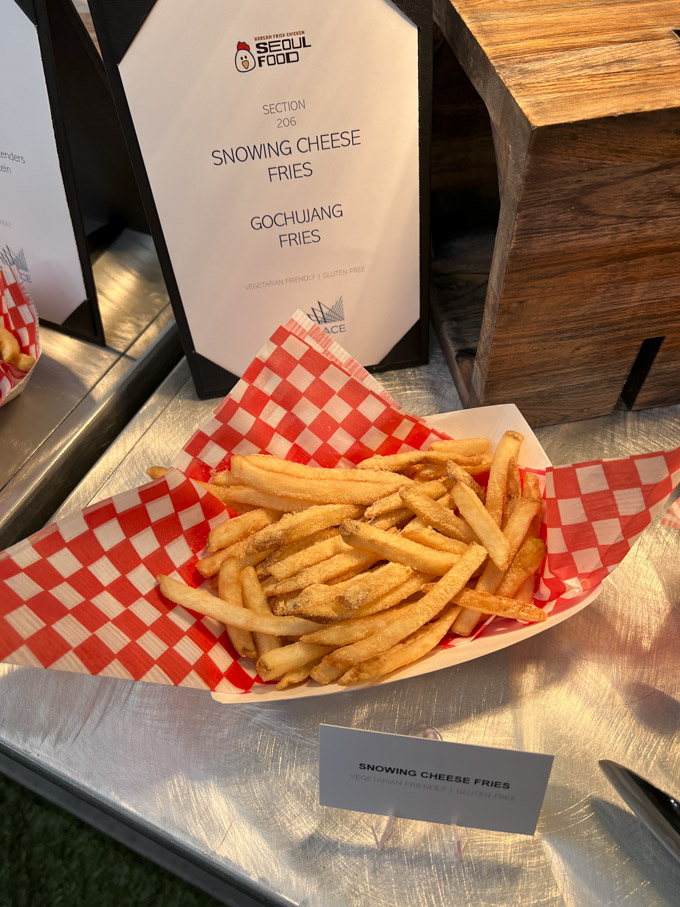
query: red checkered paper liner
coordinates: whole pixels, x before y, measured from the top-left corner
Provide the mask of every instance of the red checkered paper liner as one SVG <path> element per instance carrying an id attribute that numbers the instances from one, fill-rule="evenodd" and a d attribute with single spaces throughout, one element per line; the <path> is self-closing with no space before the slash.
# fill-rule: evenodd
<path id="1" fill-rule="evenodd" d="M 327 694 L 344 688 L 308 684 L 279 693 L 258 679 L 251 661 L 237 658 L 221 625 L 165 601 L 156 589 L 156 574 L 168 573 L 196 586 L 203 581 L 194 568 L 210 529 L 229 516 L 223 505 L 195 482 L 226 466 L 232 453 L 261 451 L 321 465 L 349 465 L 369 455 L 427 446 L 434 437 L 484 435 L 496 443 L 507 428 L 524 433 L 523 466 L 545 477 L 547 557 L 535 599 L 549 613 L 546 623 L 528 625 L 501 619 L 489 620 L 472 639 L 449 640 L 433 654 L 395 675 L 394 680 L 426 673 L 494 651 L 555 625 L 578 611 L 598 594 L 601 582 L 618 564 L 680 479 L 680 450 L 552 468 L 520 412 L 513 406 L 488 407 L 433 417 L 428 422 L 402 411 L 378 385 L 315 326 L 297 316 L 273 335 L 233 391 L 191 438 L 164 479 L 98 503 L 39 532 L 0 555 L 0 659 L 12 663 L 208 689 L 225 702 L 244 702 Z"/>
<path id="2" fill-rule="evenodd" d="M 21 352 L 32 355 L 37 360 L 40 354 L 38 331 L 38 314 L 35 306 L 15 268 L 3 266 L 0 270 L 0 324 L 12 333 L 18 340 Z M 7 402 L 22 390 L 28 377 L 32 373 L 20 370 L 0 358 L 0 406 Z"/>
<path id="3" fill-rule="evenodd" d="M 170 470 L 163 478 L 105 500 L 49 526 L 0 555 L 0 658 L 11 663 L 214 690 L 224 678 L 233 677 L 236 686 L 245 684 L 223 625 L 175 607 L 170 611 L 157 588 L 156 575 L 169 572 L 195 585 L 195 553 L 204 547 L 209 529 L 225 519 L 225 508 L 217 498 L 175 470 Z"/>
<path id="4" fill-rule="evenodd" d="M 286 325 L 279 328 L 257 355 L 231 393 L 189 440 L 173 465 L 195 480 L 207 480 L 213 472 L 228 467 L 231 455 L 262 452 L 303 463 L 326 467 L 351 466 L 373 454 L 386 454 L 408 449 L 424 447 L 445 436 L 428 426 L 422 418 L 405 412 L 367 372 L 303 313 L 297 313 Z"/>

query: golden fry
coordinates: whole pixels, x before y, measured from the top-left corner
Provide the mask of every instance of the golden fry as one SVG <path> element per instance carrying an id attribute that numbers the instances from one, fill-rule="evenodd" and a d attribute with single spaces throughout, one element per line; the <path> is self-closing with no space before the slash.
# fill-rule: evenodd
<path id="1" fill-rule="evenodd" d="M 506 570 L 510 556 L 510 549 L 509 544 L 498 525 L 471 488 L 461 482 L 456 482 L 451 491 L 451 495 L 462 516 L 468 523 L 486 549 L 489 555 L 498 568 L 502 570 Z"/>
<path id="2" fill-rule="evenodd" d="M 327 645 L 335 647 L 348 645 L 365 638 L 387 627 L 402 614 L 407 605 L 401 607 L 360 618 L 337 622 L 311 634 L 306 635 L 299 641 Z"/>
<path id="3" fill-rule="evenodd" d="M 471 635 L 479 623 L 481 615 L 480 611 L 470 610 L 464 607 L 456 617 L 452 626 L 452 632 L 456 635 L 466 637 Z"/>
<path id="4" fill-rule="evenodd" d="M 541 609 L 533 605 L 518 600 L 497 595 L 491 595 L 466 588 L 455 597 L 455 602 L 466 608 L 483 613 L 497 615 L 529 622 L 541 622 L 546 620 L 547 614 Z"/>
<path id="5" fill-rule="evenodd" d="M 320 663 L 322 656 L 317 656 L 304 664 L 292 669 L 284 674 L 276 684 L 277 691 L 285 690 L 294 685 L 300 684 L 309 678 L 314 667 Z"/>
<path id="6" fill-rule="evenodd" d="M 419 520 L 417 526 L 412 524 L 417 522 L 414 520 L 402 530 L 402 536 L 420 544 L 428 547 L 458 555 L 462 555 L 467 547 L 467 543 L 446 536 L 429 526 L 424 525 Z"/>
<path id="7" fill-rule="evenodd" d="M 524 478 L 523 495 L 541 501 L 542 496 L 541 491 L 539 477 L 535 473 L 526 472 Z M 540 537 L 542 521 L 542 502 L 541 507 L 536 514 L 528 531 L 529 535 Z"/>
<path id="8" fill-rule="evenodd" d="M 431 481 L 446 481 L 446 473 L 445 464 L 424 464 L 414 470 L 413 477 L 414 481 L 418 484 L 425 484 Z"/>
<path id="9" fill-rule="evenodd" d="M 267 598 L 262 590 L 254 568 L 250 566 L 241 570 L 238 577 L 244 606 L 252 611 L 264 614 L 272 614 Z M 271 650 L 281 646 L 280 638 L 271 634 L 256 632 L 253 636 L 258 657 Z"/>
<path id="10" fill-rule="evenodd" d="M 230 470 L 224 470 L 213 474 L 210 481 L 214 484 L 222 487 L 230 485 L 237 484 Z"/>
<path id="11" fill-rule="evenodd" d="M 232 545 L 199 559 L 196 563 L 196 568 L 201 575 L 207 578 L 218 574 L 222 563 L 231 558 L 239 559 L 245 554 L 248 542 L 247 539 L 241 539 Z"/>
<path id="12" fill-rule="evenodd" d="M 204 590 L 194 588 L 165 575 L 158 575 L 158 580 L 162 594 L 169 600 L 188 609 L 213 618 L 225 624 L 254 632 L 271 633 L 278 636 L 299 636 L 307 632 L 312 632 L 321 627 L 318 623 L 295 617 L 280 617 L 253 612 L 223 601 Z"/>
<path id="13" fill-rule="evenodd" d="M 443 451 L 427 450 L 425 451 L 413 451 L 387 456 L 374 456 L 358 464 L 357 469 L 362 470 L 393 470 L 397 472 L 423 464 L 435 465 L 443 468 L 449 460 L 455 460 L 465 469 L 470 468 L 478 472 L 487 471 L 492 459 L 481 455 L 467 455 L 458 453 L 454 451 Z"/>
<path id="14" fill-rule="evenodd" d="M 433 578 L 426 573 L 414 572 L 409 579 L 390 590 L 375 598 L 368 601 L 353 612 L 353 616 L 358 618 L 386 610 L 422 591 L 425 585 Z"/>
<path id="15" fill-rule="evenodd" d="M 400 508 L 376 518 L 370 524 L 380 529 L 387 530 L 394 528 L 402 528 L 410 522 L 413 518 L 413 513 L 408 507 L 401 507 Z"/>
<path id="16" fill-rule="evenodd" d="M 340 579 L 344 574 L 353 569 L 365 569 L 377 560 L 377 556 L 363 551 L 351 550 L 333 556 L 319 563 L 304 569 L 297 574 L 276 583 L 267 589 L 267 595 L 279 595 L 299 589 L 303 589 L 308 585 L 315 583 L 323 583 L 335 579 Z"/>
<path id="17" fill-rule="evenodd" d="M 448 632 L 455 618 L 462 609 L 458 604 L 447 608 L 439 619 L 424 625 L 408 637 L 383 653 L 351 668 L 338 679 L 339 685 L 346 686 L 371 680 L 390 673 L 400 668 L 413 663 L 431 651 Z"/>
<path id="18" fill-rule="evenodd" d="M 243 608 L 243 604 L 239 582 L 238 562 L 234 559 L 228 559 L 221 564 L 218 576 L 218 597 L 232 606 Z M 226 630 L 232 644 L 239 655 L 255 660 L 257 656 L 254 639 L 250 631 L 233 626 L 227 625 Z"/>
<path id="19" fill-rule="evenodd" d="M 371 600 L 394 588 L 409 579 L 412 574 L 411 568 L 395 563 L 388 563 L 384 565 L 362 573 L 349 582 L 340 594 L 339 602 L 342 606 L 351 610 L 355 610 Z"/>
<path id="20" fill-rule="evenodd" d="M 413 573 L 410 578 L 387 591 L 367 601 L 354 611 L 342 606 L 340 602 L 342 593 L 353 580 L 349 580 L 331 586 L 323 584 L 309 586 L 300 592 L 299 596 L 288 603 L 289 613 L 320 621 L 333 621 L 364 617 L 393 607 L 421 590 L 430 578 L 427 574 Z"/>
<path id="21" fill-rule="evenodd" d="M 378 529 L 372 526 L 354 521 L 348 521 L 340 525 L 340 531 L 347 543 L 362 550 L 374 553 L 376 557 L 405 565 L 419 571 L 440 576 L 444 575 L 454 564 L 458 558 L 454 555 L 429 548 L 390 532 Z"/>
<path id="22" fill-rule="evenodd" d="M 280 511 L 260 508 L 226 521 L 218 526 L 209 533 L 207 545 L 207 551 L 211 553 L 228 546 L 276 521 L 281 515 Z"/>
<path id="23" fill-rule="evenodd" d="M 533 576 L 540 566 L 546 554 L 546 545 L 541 539 L 530 537 L 524 542 L 515 556 L 497 590 L 497 595 L 510 597 L 514 596 L 520 587 L 529 576 Z"/>
<path id="24" fill-rule="evenodd" d="M 30 371 L 36 363 L 36 358 L 30 354 L 20 353 L 17 355 L 12 357 L 9 361 L 11 365 L 12 365 L 21 371 L 26 372 Z"/>
<path id="25" fill-rule="evenodd" d="M 534 603 L 535 579 L 535 575 L 530 575 L 521 584 L 514 596 L 515 599 L 526 603 Z"/>
<path id="26" fill-rule="evenodd" d="M 446 466 L 446 474 L 449 482 L 462 481 L 475 491 L 477 495 L 484 504 L 486 500 L 486 492 L 467 471 L 454 461 L 447 461 Z"/>
<path id="27" fill-rule="evenodd" d="M 304 547 L 287 557 L 270 564 L 269 569 L 270 574 L 277 580 L 281 581 L 299 573 L 303 570 L 327 560 L 335 555 L 353 550 L 343 540 L 338 530 L 321 530 L 322 535 L 328 533 L 327 537 L 318 540 L 309 545 Z"/>
<path id="28" fill-rule="evenodd" d="M 492 458 L 489 474 L 486 497 L 486 507 L 497 526 L 501 526 L 504 503 L 507 487 L 508 469 L 512 463 L 516 464 L 523 437 L 519 432 L 507 431 L 500 440 Z"/>
<path id="29" fill-rule="evenodd" d="M 300 642 L 298 641 L 270 651 L 262 655 L 257 661 L 256 666 L 258 673 L 263 680 L 267 681 L 276 679 L 318 657 L 323 657 L 332 647 Z M 278 620 L 286 620 L 286 618 L 278 618 Z"/>
<path id="30" fill-rule="evenodd" d="M 523 496 L 534 498 L 540 500 L 541 498 L 540 484 L 538 476 L 536 474 L 527 471 L 524 476 L 523 489 Z"/>
<path id="31" fill-rule="evenodd" d="M 235 510 L 242 504 L 288 512 L 305 510 L 309 503 L 274 493 L 269 493 L 260 489 L 246 485 L 236 484 L 223 487 L 212 484 L 206 486 L 209 490 L 223 501 L 228 506 Z"/>
<path id="32" fill-rule="evenodd" d="M 402 500 L 400 492 L 398 491 L 380 499 L 365 509 L 364 515 L 365 519 L 370 520 L 388 513 L 402 507 Z M 434 499 L 438 499 L 448 492 L 447 486 L 439 480 L 432 480 L 434 481 L 422 482 L 417 485 L 418 490 L 423 494 Z"/>
<path id="33" fill-rule="evenodd" d="M 262 578 L 269 576 L 271 567 L 288 558 L 319 543 L 337 535 L 337 530 L 332 528 L 317 531 L 310 536 L 287 543 L 265 553 L 267 555 L 257 564 L 258 576 Z M 250 552 L 251 546 L 249 542 L 246 552 Z M 248 557 L 255 557 L 254 553 Z"/>
<path id="34" fill-rule="evenodd" d="M 356 643 L 337 649 L 326 656 L 325 661 L 337 667 L 347 668 L 385 651 L 411 634 L 438 614 L 445 605 L 459 593 L 486 556 L 485 550 L 480 546 L 472 543 L 466 552 L 457 562 L 432 588 L 423 598 L 406 607 L 397 619 L 384 629 Z"/>
<path id="35" fill-rule="evenodd" d="M 488 438 L 466 438 L 468 439 L 448 440 L 441 440 L 432 442 L 430 446 L 430 450 L 457 454 L 463 456 L 471 456 L 483 454 L 488 450 L 489 442 Z"/>
<path id="36" fill-rule="evenodd" d="M 356 469 L 337 467 L 333 468 L 317 467 L 286 460 L 274 456 L 262 454 L 251 454 L 247 455 L 236 455 L 232 458 L 231 469 L 235 475 L 243 474 L 248 475 L 251 468 L 275 474 L 277 483 L 280 476 L 286 476 L 300 478 L 306 481 L 338 481 L 353 484 L 360 482 L 384 484 L 388 488 L 397 489 L 404 481 L 403 477 L 394 476 L 390 471 L 371 470 L 369 474 L 366 469 L 360 471 Z"/>
<path id="37" fill-rule="evenodd" d="M 405 505 L 411 509 L 416 516 L 435 529 L 449 537 L 467 543 L 478 541 L 477 537 L 464 520 L 452 513 L 450 509 L 439 501 L 433 500 L 426 495 L 421 494 L 420 490 L 416 487 L 403 490 L 400 494 Z"/>
<path id="38" fill-rule="evenodd" d="M 285 545 L 310 536 L 319 531 L 339 525 L 344 519 L 358 519 L 362 515 L 363 507 L 355 505 L 328 504 L 311 506 L 297 513 L 287 513 L 277 523 L 254 534 L 248 552 L 264 550 Z"/>
<path id="39" fill-rule="evenodd" d="M 508 542 L 510 551 L 510 559 L 514 558 L 526 536 L 535 515 L 540 509 L 540 501 L 528 498 L 521 498 L 516 500 L 516 505 L 511 517 L 508 521 L 503 533 Z M 496 592 L 504 576 L 504 572 L 497 567 L 493 562 L 489 561 L 486 565 L 484 570 L 476 585 L 477 590 L 489 593 Z"/>
<path id="40" fill-rule="evenodd" d="M 0 326 L 0 358 L 6 362 L 10 362 L 21 353 L 19 343 L 15 335 L 3 326 Z"/>
<path id="41" fill-rule="evenodd" d="M 311 678 L 320 684 L 325 685 L 334 681 L 343 673 L 343 669 L 334 666 L 327 663 L 323 658 L 320 663 L 313 668 L 310 673 Z"/>
<path id="42" fill-rule="evenodd" d="M 368 458 L 357 465 L 357 469 L 362 471 L 367 470 L 384 470 L 396 472 L 400 472 L 423 462 L 426 458 L 428 452 L 419 450 L 414 450 L 395 454 L 383 456 L 378 455 Z"/>
<path id="43" fill-rule="evenodd" d="M 391 473 L 378 474 L 381 478 L 371 481 L 352 477 L 357 470 L 326 470 L 307 467 L 308 474 L 277 472 L 275 478 L 275 484 L 278 494 L 305 502 L 317 504 L 330 503 L 369 504 L 384 496 L 387 488 L 393 491 L 404 481 L 403 477 L 397 476 Z M 242 482 L 266 492 L 272 485 L 272 472 L 262 467 L 261 462 L 247 457 L 234 456 L 232 460 L 232 471 Z M 383 479 L 383 475 L 389 477 L 389 482 Z"/>

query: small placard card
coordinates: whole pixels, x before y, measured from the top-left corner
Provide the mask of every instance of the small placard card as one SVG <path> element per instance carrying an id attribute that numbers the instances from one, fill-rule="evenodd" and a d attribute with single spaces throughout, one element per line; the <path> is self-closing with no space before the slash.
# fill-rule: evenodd
<path id="1" fill-rule="evenodd" d="M 320 725 L 319 797 L 321 805 L 387 816 L 531 835 L 535 832 L 554 757 L 548 755 L 438 741 L 429 739 L 325 725 Z"/>

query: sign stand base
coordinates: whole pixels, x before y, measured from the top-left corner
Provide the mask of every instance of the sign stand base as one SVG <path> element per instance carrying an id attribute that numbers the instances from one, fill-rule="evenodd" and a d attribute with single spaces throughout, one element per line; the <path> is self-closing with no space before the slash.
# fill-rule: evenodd
<path id="1" fill-rule="evenodd" d="M 386 817 L 381 817 L 374 824 L 372 828 L 377 850 L 382 850 L 390 835 L 395 818 L 394 816 L 388 816 Z M 463 857 L 463 852 L 467 843 L 467 830 L 457 825 L 453 824 L 452 829 L 455 848 L 455 856 L 456 860 L 461 861 Z M 443 739 L 441 732 L 436 728 L 432 727 L 428 727 L 417 735 L 423 738 L 442 741 Z"/>

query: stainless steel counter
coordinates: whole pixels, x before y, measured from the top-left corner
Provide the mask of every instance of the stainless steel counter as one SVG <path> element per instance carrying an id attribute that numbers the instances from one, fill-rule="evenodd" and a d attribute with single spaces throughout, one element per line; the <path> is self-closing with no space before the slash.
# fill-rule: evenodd
<path id="1" fill-rule="evenodd" d="M 75 339 L 48 328 L 40 329 L 42 354 L 21 395 L 0 409 L 0 550 L 41 527 L 180 358 L 180 345 L 158 260 L 150 237 L 127 230 L 95 261 L 94 272 L 107 345 L 103 347 Z"/>
<path id="2" fill-rule="evenodd" d="M 562 625 L 513 647 L 454 668 L 381 687 L 280 703 L 221 706 L 204 692 L 0 665 L 0 749 L 5 769 L 230 903 L 330 905 L 528 904 L 555 905 L 662 905 L 678 903 L 680 868 L 624 806 L 597 767 L 600 757 L 621 761 L 667 790 L 680 794 L 680 533 L 656 520 L 606 584 L 600 599 Z M 450 827 L 398 820 L 382 852 L 376 849 L 373 829 L 383 824 L 380 818 L 318 806 L 318 728 L 321 723 L 409 734 L 434 724 L 447 740 L 552 753 L 555 761 L 537 832 L 533 837 L 469 830 L 462 860 L 458 860 Z M 168 462 L 217 401 L 197 401 L 185 364 L 181 362 L 63 506 L 63 514 L 144 480 L 147 465 Z M 604 418 L 538 430 L 539 439 L 555 464 L 680 445 L 680 407 L 633 413 L 620 410 Z M 430 366 L 379 376 L 401 404 L 425 414 L 459 407 L 441 352 L 436 346 Z"/>

